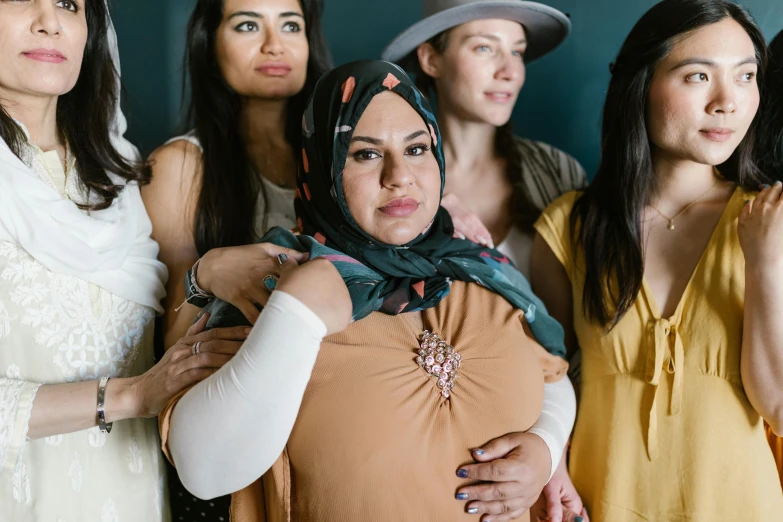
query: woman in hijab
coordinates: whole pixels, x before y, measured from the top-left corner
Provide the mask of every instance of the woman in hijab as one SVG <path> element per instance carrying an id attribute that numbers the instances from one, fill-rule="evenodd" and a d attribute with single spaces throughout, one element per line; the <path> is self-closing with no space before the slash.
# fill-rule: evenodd
<path id="1" fill-rule="evenodd" d="M 160 521 L 169 519 L 155 422 L 153 418 L 175 393 L 208 375 L 234 354 L 245 335 L 242 328 L 197 334 L 207 319 L 196 325 L 153 367 L 153 319 L 164 294 L 165 268 L 157 259 L 158 247 L 150 238 L 151 228 L 137 186 L 146 182 L 134 147 L 123 138 L 126 123 L 119 110 L 119 66 L 115 36 L 104 0 L 36 0 L 25 2 L 0 2 L 0 477 L 0 519 L 11 521 Z M 192 357 L 192 344 L 230 334 L 232 341 L 211 343 L 200 357 Z"/>
<path id="2" fill-rule="evenodd" d="M 296 207 L 302 237 L 274 228 L 264 241 L 310 254 L 304 266 L 282 259 L 282 277 L 266 276 L 265 285 L 275 289 L 243 347 L 224 368 L 171 403 L 161 415 L 164 444 L 186 487 L 203 499 L 235 491 L 231 512 L 235 520 L 374 520 L 473 520 L 476 513 L 485 521 L 504 521 L 524 516 L 555 466 L 544 440 L 529 431 L 541 414 L 544 382 L 562 381 L 565 373 L 563 330 L 547 313 L 523 276 L 497 251 L 454 237 L 449 214 L 439 206 L 444 184 L 444 164 L 438 127 L 424 98 L 401 69 L 386 62 L 355 62 L 331 71 L 319 81 L 303 122 L 304 141 Z M 211 303 L 208 327 L 231 325 L 243 321 L 240 311 L 219 300 Z M 570 431 L 573 401 L 557 435 L 565 439 Z M 538 446 L 523 443 L 535 436 Z"/>

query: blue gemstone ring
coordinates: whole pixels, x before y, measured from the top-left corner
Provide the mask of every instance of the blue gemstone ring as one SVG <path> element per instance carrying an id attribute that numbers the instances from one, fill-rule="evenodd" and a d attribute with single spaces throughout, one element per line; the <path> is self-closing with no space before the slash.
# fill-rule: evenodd
<path id="1" fill-rule="evenodd" d="M 275 288 L 278 280 L 278 276 L 270 274 L 271 275 L 266 275 L 263 279 L 263 283 L 266 289 L 267 288 L 271 293 Z"/>

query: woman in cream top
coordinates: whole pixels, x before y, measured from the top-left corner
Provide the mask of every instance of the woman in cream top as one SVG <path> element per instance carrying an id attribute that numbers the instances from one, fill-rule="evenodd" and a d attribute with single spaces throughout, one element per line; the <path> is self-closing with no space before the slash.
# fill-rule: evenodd
<path id="1" fill-rule="evenodd" d="M 236 351 L 245 334 L 235 328 L 232 342 L 223 342 L 223 332 L 199 333 L 205 322 L 196 326 L 153 367 L 152 331 L 155 312 L 160 312 L 167 270 L 157 259 L 158 246 L 150 237 L 151 227 L 137 186 L 147 181 L 135 148 L 122 137 L 127 125 L 119 109 L 119 66 L 116 37 L 103 0 L 84 2 L 0 2 L 0 131 L 0 519 L 12 521 L 164 521 L 169 519 L 162 467 L 153 417 L 174 394 L 210 374 Z M 195 344 L 209 337 L 220 339 L 203 353 L 194 358 Z"/>

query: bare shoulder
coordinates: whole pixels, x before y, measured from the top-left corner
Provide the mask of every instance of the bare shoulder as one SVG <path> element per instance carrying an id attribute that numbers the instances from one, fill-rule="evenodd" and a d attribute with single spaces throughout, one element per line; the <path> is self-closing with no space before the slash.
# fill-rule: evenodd
<path id="1" fill-rule="evenodd" d="M 173 184 L 184 184 L 190 188 L 200 173 L 202 166 L 202 151 L 198 146 L 191 142 L 183 139 L 174 141 L 161 146 L 152 153 L 149 159 L 152 165 L 152 184 L 168 185 Z"/>
<path id="2" fill-rule="evenodd" d="M 192 244 L 192 227 L 198 198 L 202 165 L 202 153 L 198 146 L 186 140 L 177 140 L 159 147 L 150 156 L 152 171 L 152 181 L 142 188 L 142 196 L 148 213 L 153 224 L 153 236 L 160 244 L 163 252 L 171 245 Z"/>

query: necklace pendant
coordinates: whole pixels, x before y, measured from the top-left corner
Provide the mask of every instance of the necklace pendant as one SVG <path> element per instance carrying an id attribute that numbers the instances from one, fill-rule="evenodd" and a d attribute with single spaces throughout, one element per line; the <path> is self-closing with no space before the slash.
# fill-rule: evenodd
<path id="1" fill-rule="evenodd" d="M 674 230 L 675 226 L 674 225 L 673 220 L 669 220 L 667 227 L 670 231 Z"/>

